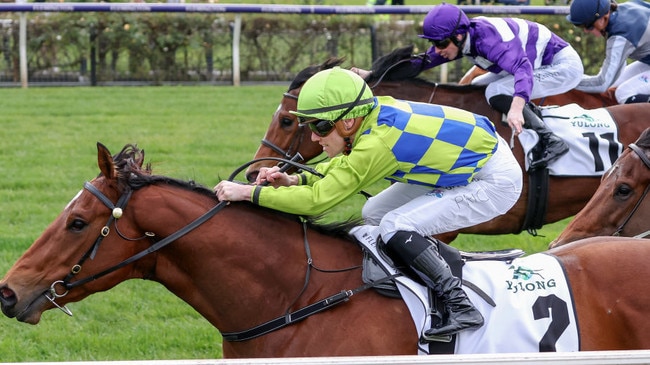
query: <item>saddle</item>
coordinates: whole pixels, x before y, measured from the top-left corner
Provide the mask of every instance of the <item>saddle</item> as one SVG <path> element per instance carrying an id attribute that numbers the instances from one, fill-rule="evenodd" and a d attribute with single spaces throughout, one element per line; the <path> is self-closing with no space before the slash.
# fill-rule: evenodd
<path id="1" fill-rule="evenodd" d="M 432 244 L 436 244 L 441 255 L 449 265 L 452 272 L 456 277 L 462 279 L 462 268 L 465 262 L 472 261 L 494 260 L 495 261 L 511 261 L 526 254 L 523 250 L 517 249 L 507 249 L 492 251 L 486 251 L 468 252 L 459 250 L 449 245 L 436 240 L 431 240 Z M 401 295 L 394 280 L 383 281 L 386 277 L 390 275 L 383 266 L 379 264 L 372 253 L 361 244 L 363 252 L 363 262 L 362 279 L 365 284 L 371 285 L 376 282 L 372 289 L 385 296 L 395 298 L 401 298 Z M 386 262 L 403 274 L 415 281 L 425 285 L 418 276 L 411 273 L 406 268 L 402 267 L 396 266 L 391 258 L 379 247 L 378 252 Z"/>
<path id="2" fill-rule="evenodd" d="M 428 317 L 432 326 L 440 324 L 447 314 L 442 300 L 436 295 L 432 289 L 427 287 L 418 276 L 408 268 L 397 266 L 384 250 L 384 245 L 378 244 L 371 233 L 360 234 L 354 234 L 362 248 L 363 254 L 363 262 L 362 279 L 365 284 L 373 288 L 382 295 L 390 297 L 403 299 L 407 304 L 414 318 L 424 315 Z M 453 274 L 462 280 L 464 263 L 469 261 L 498 260 L 509 262 L 524 255 L 524 251 L 516 249 L 478 252 L 464 252 L 439 241 L 430 239 L 430 242 L 438 247 L 438 251 L 448 264 Z M 454 353 L 454 349 L 456 336 L 425 336 L 421 335 L 419 347 L 426 346 L 428 354 L 447 354 Z M 408 293 L 409 298 L 403 297 L 398 286 L 398 281 L 404 286 L 406 276 L 413 283 L 427 289 L 419 295 L 415 295 L 420 299 L 416 299 Z M 477 286 L 467 280 L 463 280 L 463 285 L 473 291 L 492 307 L 496 307 L 496 304 L 492 298 Z M 420 314 L 414 314 L 412 306 L 414 300 L 421 303 L 427 311 Z"/>

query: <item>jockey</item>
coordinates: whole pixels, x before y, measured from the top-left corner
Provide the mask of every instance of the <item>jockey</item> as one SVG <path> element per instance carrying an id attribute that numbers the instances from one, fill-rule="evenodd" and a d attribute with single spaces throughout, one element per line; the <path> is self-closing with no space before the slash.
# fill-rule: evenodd
<path id="1" fill-rule="evenodd" d="M 489 119 L 457 108 L 399 100 L 385 96 L 375 97 L 365 81 L 354 72 L 337 67 L 316 73 L 302 87 L 294 114 L 312 131 L 312 140 L 317 141 L 331 160 L 317 165 L 315 169 L 324 176 L 282 173 L 277 167 L 261 169 L 255 185 L 243 185 L 227 181 L 220 182 L 214 189 L 220 201 L 250 201 L 255 204 L 298 215 L 318 215 L 380 180 L 387 179 L 395 183 L 367 201 L 362 210 L 365 223 L 380 226 L 380 241 L 395 260 L 409 266 L 444 302 L 450 317 L 439 326 L 425 331 L 425 338 L 451 334 L 461 330 L 481 327 L 484 318 L 475 308 L 437 249 L 426 237 L 483 223 L 507 212 L 519 198 L 522 186 L 522 172 L 507 144 L 498 134 Z M 262 186 L 266 181 L 272 186 Z"/>
<path id="2" fill-rule="evenodd" d="M 531 169 L 542 168 L 568 151 L 568 147 L 564 141 L 547 128 L 541 118 L 530 108 L 525 106 L 530 100 L 563 93 L 573 89 L 578 83 L 578 75 L 583 74 L 582 62 L 577 52 L 565 41 L 541 24 L 517 18 L 498 18 L 476 17 L 471 19 L 457 6 L 443 3 L 434 7 L 426 16 L 423 23 L 423 34 L 419 36 L 430 41 L 433 45 L 423 54 L 412 57 L 410 68 L 414 74 L 463 57 L 469 57 L 474 64 L 489 72 L 474 79 L 471 84 L 487 85 L 485 96 L 490 105 L 497 110 L 507 115 L 507 121 L 515 134 L 520 134 L 522 126 L 532 129 L 539 134 L 544 151 L 541 158 L 530 163 Z"/>
<path id="3" fill-rule="evenodd" d="M 650 102 L 650 4 L 639 0 L 632 0 L 619 5 L 615 1 L 605 0 L 573 0 L 567 20 L 579 27 L 583 28 L 585 32 L 592 35 L 605 37 L 607 41 L 605 58 L 598 75 L 592 76 L 584 75 L 576 88 L 583 91 L 597 93 L 606 91 L 610 87 L 616 87 L 615 96 L 619 104 L 627 103 Z M 628 65 L 627 58 L 636 60 Z"/>

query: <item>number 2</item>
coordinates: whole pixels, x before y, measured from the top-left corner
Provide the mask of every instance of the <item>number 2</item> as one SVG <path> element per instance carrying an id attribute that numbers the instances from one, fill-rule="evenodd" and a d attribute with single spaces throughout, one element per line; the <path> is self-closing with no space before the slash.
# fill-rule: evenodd
<path id="1" fill-rule="evenodd" d="M 539 343 L 539 352 L 556 352 L 556 344 L 559 338 L 570 324 L 567 302 L 552 294 L 547 296 L 538 297 L 532 307 L 533 315 L 535 320 L 552 317 L 549 327 Z"/>

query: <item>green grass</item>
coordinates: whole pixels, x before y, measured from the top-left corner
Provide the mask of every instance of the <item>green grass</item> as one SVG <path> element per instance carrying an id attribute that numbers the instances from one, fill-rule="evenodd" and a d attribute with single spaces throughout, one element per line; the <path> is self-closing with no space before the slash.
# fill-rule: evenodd
<path id="1" fill-rule="evenodd" d="M 4 273 L 60 212 L 65 205 L 82 187 L 83 182 L 97 176 L 96 142 L 101 141 L 114 153 L 127 143 L 136 143 L 146 151 L 146 161 L 151 162 L 155 173 L 193 180 L 210 187 L 252 158 L 286 87 L 282 86 L 209 87 L 55 88 L 0 89 L 1 118 L 0 147 L 0 272 Z M 3 318 L 0 344 L 1 362 L 23 362 L 219 358 L 221 354 L 220 336 L 217 331 L 191 308 L 156 283 L 131 280 L 110 291 L 97 294 L 69 306 L 74 313 L 72 319 L 56 309 L 46 312 L 40 324 L 32 326 Z M 566 221 L 542 228 L 539 233 L 547 237 L 532 237 L 528 234 L 495 236 L 463 236 L 453 245 L 470 250 L 520 247 L 531 253 L 543 250 L 551 239 L 559 233 Z M 345 215 L 359 210 L 364 199 L 356 196 L 336 214 Z M 378 185 L 369 192 L 376 193 L 382 186 Z"/>

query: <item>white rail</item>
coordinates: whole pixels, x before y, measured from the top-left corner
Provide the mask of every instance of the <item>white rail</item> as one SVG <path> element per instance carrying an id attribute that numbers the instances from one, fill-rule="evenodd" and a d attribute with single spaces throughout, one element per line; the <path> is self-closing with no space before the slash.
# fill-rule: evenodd
<path id="1" fill-rule="evenodd" d="M 104 361 L 82 362 L 50 362 L 20 363 L 20 365 L 259 365 L 263 364 L 274 365 L 297 365 L 301 364 L 310 365 L 410 365 L 422 364 L 443 365 L 497 365 L 539 365 L 543 364 L 582 365 L 602 365 L 615 364 L 619 365 L 650 364 L 650 350 L 638 350 L 636 351 L 605 351 L 562 353 L 518 353 L 496 354 L 458 355 L 401 356 L 335 357 L 303 358 L 247 359 L 166 360 L 146 361 Z"/>

